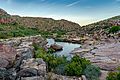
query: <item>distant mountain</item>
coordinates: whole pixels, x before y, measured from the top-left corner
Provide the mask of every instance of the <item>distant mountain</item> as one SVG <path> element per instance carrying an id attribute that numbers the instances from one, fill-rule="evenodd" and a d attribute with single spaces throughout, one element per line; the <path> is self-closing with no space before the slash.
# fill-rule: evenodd
<path id="1" fill-rule="evenodd" d="M 34 17 L 21 17 L 18 15 L 9 15 L 5 10 L 1 9 L 0 10 L 0 36 L 1 34 L 0 38 L 4 38 L 2 37 L 6 38 L 9 37 L 22 36 L 31 35 L 40 34 L 38 33 L 45 35 L 45 36 L 48 35 L 52 35 L 57 33 L 58 36 L 65 34 L 69 32 L 79 32 L 79 31 L 81 27 L 79 24 L 69 21 L 63 19 L 59 20 L 55 20 L 51 18 Z M 4 37 L 5 36 L 7 37 Z"/>
<path id="2" fill-rule="evenodd" d="M 60 20 L 55 20 L 51 18 L 47 18 L 37 17 L 15 17 L 13 18 L 17 20 L 16 21 L 18 24 L 26 26 L 32 28 L 36 28 L 43 31 L 50 31 L 58 29 L 68 31 L 74 31 L 78 30 L 81 26 L 79 24 L 65 20 L 64 19 Z"/>
<path id="3" fill-rule="evenodd" d="M 21 17 L 18 15 L 12 15 L 8 14 L 5 10 L 1 9 L 0 10 L 0 24 L 2 24 L 2 26 L 5 26 L 5 30 L 3 27 L 0 29 L 1 32 L 3 30 L 7 32 L 7 31 L 18 30 L 18 31 L 24 29 L 24 33 L 27 29 L 29 31 L 34 30 L 33 32 L 37 30 L 37 33 L 43 33 L 44 31 L 44 34 L 52 34 L 50 33 L 54 34 L 55 33 L 60 34 L 64 35 L 62 34 L 67 34 L 67 33 L 71 35 L 71 34 L 81 36 L 79 35 L 92 34 L 99 32 L 104 32 L 111 27 L 114 26 L 120 25 L 120 16 L 116 16 L 102 21 L 95 23 L 84 26 L 81 27 L 79 24 L 69 21 L 63 19 L 59 20 L 55 20 L 51 18 L 34 17 Z M 7 23 L 7 28 L 6 26 Z M 19 28 L 16 27 L 18 26 Z M 14 32 L 15 34 L 15 31 Z"/>
<path id="4" fill-rule="evenodd" d="M 80 29 L 81 26 L 79 24 L 69 21 L 63 19 L 61 20 L 55 20 L 51 18 L 47 18 L 37 17 L 21 17 L 17 15 L 9 15 L 5 10 L 1 9 L 0 10 L 0 23 L 16 23 L 23 26 L 31 28 L 36 28 L 40 30 L 41 31 L 52 31 L 58 29 L 58 30 L 61 29 L 59 30 L 71 31 L 75 31 L 79 29 Z"/>
<path id="5" fill-rule="evenodd" d="M 101 21 L 91 24 L 84 26 L 82 26 L 81 30 L 80 30 L 82 34 L 93 34 L 94 32 L 98 32 L 102 30 L 104 31 L 105 30 L 113 26 L 120 26 L 120 15 L 118 16 L 116 16 L 105 20 Z"/>

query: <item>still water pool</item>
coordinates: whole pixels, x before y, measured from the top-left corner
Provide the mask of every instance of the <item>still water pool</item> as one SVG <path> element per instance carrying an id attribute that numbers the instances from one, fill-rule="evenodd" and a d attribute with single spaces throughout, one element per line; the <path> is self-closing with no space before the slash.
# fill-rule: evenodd
<path id="1" fill-rule="evenodd" d="M 71 43 L 65 42 L 55 42 L 55 40 L 51 38 L 52 39 L 47 39 L 48 43 L 48 45 L 50 45 L 55 43 L 61 46 L 63 46 L 63 50 L 61 51 L 55 52 L 54 54 L 61 56 L 63 55 L 67 57 L 72 57 L 72 54 L 69 53 L 76 48 L 80 47 L 82 45 L 78 44 Z"/>

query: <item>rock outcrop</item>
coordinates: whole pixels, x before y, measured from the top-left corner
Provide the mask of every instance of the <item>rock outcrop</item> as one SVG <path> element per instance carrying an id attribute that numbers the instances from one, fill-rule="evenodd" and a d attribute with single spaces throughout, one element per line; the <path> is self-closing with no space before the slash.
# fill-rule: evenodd
<path id="1" fill-rule="evenodd" d="M 17 53 L 15 49 L 12 47 L 8 45 L 0 44 L 0 68 L 5 68 L 10 67 L 14 64 L 12 63 L 15 62 L 16 57 Z"/>
<path id="2" fill-rule="evenodd" d="M 83 48 L 75 49 L 72 53 L 79 55 L 80 57 L 84 57 L 89 60 L 94 64 L 99 66 L 102 70 L 111 71 L 117 70 L 116 69 L 120 64 L 120 56 L 119 58 L 120 54 L 120 43 L 118 42 L 116 43 L 108 43 L 91 46 L 90 45 L 85 48 L 86 47 Z"/>
<path id="3" fill-rule="evenodd" d="M 0 48 L 0 79 L 11 80 L 19 80 L 24 79 L 22 80 L 27 80 L 31 79 L 32 80 L 37 79 L 32 77 L 37 77 L 41 78 L 45 76 L 46 74 L 46 63 L 42 60 L 44 59 L 38 59 L 40 58 L 36 59 L 34 57 L 34 51 L 33 42 L 35 45 L 35 43 L 42 47 L 43 46 L 47 43 L 45 39 L 40 36 L 29 36 L 31 37 L 26 37 L 16 38 L 0 40 L 1 41 Z"/>
<path id="4" fill-rule="evenodd" d="M 59 51 L 63 49 L 63 47 L 59 45 L 55 44 L 53 44 L 49 47 L 56 51 Z"/>

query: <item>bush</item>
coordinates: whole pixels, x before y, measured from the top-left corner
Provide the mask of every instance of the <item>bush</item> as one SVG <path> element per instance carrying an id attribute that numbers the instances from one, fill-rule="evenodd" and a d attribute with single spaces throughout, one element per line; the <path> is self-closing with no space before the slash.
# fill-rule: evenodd
<path id="1" fill-rule="evenodd" d="M 119 31 L 120 31 L 120 26 L 112 26 L 114 27 L 110 28 L 109 33 L 115 33 Z"/>
<path id="2" fill-rule="evenodd" d="M 83 68 L 82 70 L 82 68 L 81 64 L 79 64 L 76 62 L 72 62 L 68 64 L 65 66 L 65 74 L 69 76 L 81 76 Z"/>
<path id="3" fill-rule="evenodd" d="M 120 79 L 117 79 L 117 77 L 118 73 L 116 72 L 110 72 L 107 77 L 106 80 L 120 80 Z"/>
<path id="4" fill-rule="evenodd" d="M 98 79 L 100 74 L 100 70 L 99 67 L 98 67 L 94 65 L 88 65 L 84 71 L 84 73 L 88 80 L 100 80 Z"/>
<path id="5" fill-rule="evenodd" d="M 57 66 L 61 64 L 65 64 L 67 61 L 66 57 L 62 56 L 58 56 L 54 55 L 51 53 L 50 52 L 52 51 L 48 51 L 49 53 L 46 52 L 43 48 L 39 48 L 35 53 L 35 57 L 37 58 L 41 58 L 47 63 L 48 67 L 48 71 L 51 72 L 49 71 L 54 71 Z"/>
<path id="6" fill-rule="evenodd" d="M 81 58 L 78 56 L 77 55 L 72 58 L 72 59 L 68 61 L 66 58 L 67 57 L 62 56 L 58 56 L 51 53 L 54 52 L 50 49 L 49 48 L 47 53 L 43 48 L 41 48 L 36 45 L 32 45 L 34 46 L 36 51 L 35 52 L 35 57 L 38 58 L 42 58 L 47 64 L 47 71 L 49 72 L 53 72 L 57 74 L 71 76 L 80 76 L 85 73 L 86 75 L 89 79 L 89 80 L 93 79 L 93 80 L 98 78 L 99 72 L 99 68 L 92 65 L 91 65 L 90 61 L 85 59 L 86 58 Z"/>
<path id="7" fill-rule="evenodd" d="M 120 67 L 118 67 L 118 71 L 116 72 L 109 72 L 107 77 L 106 80 L 120 80 Z"/>
<path id="8" fill-rule="evenodd" d="M 67 64 L 61 64 L 57 66 L 54 71 L 55 73 L 61 75 L 65 75 L 65 65 Z"/>
<path id="9" fill-rule="evenodd" d="M 76 55 L 77 56 L 74 56 L 71 60 L 71 62 L 77 62 L 77 63 L 82 65 L 80 66 L 84 69 L 83 70 L 85 69 L 87 65 L 91 65 L 91 62 L 90 61 L 85 59 L 86 58 L 80 58 L 80 57 Z"/>
<path id="10" fill-rule="evenodd" d="M 73 76 L 81 76 L 81 75 L 86 67 L 86 66 L 91 64 L 89 60 L 87 60 L 84 58 L 80 58 L 80 57 L 76 55 L 77 56 L 74 56 L 71 60 L 65 67 L 65 71 L 66 75 Z"/>
<path id="11" fill-rule="evenodd" d="M 35 35 L 39 34 L 39 31 L 34 29 L 23 26 L 21 26 L 15 23 L 10 23 L 12 24 L 0 24 L 0 35 L 1 33 L 0 38 L 4 39 L 14 37 L 22 37 L 31 35 Z"/>

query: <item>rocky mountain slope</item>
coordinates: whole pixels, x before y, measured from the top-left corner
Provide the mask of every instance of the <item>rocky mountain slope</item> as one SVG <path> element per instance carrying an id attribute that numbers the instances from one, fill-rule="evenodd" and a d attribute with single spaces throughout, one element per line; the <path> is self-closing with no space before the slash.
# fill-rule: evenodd
<path id="1" fill-rule="evenodd" d="M 9 15 L 5 10 L 1 9 L 0 9 L 0 15 L 5 15 L 3 16 L 8 15 Z"/>
<path id="2" fill-rule="evenodd" d="M 98 32 L 102 30 L 105 31 L 107 29 L 111 28 L 113 26 L 120 26 L 120 15 L 118 16 L 116 16 L 102 21 L 100 21 L 96 23 L 90 24 L 82 27 L 81 30 L 83 34 L 93 34 L 94 32 Z"/>
<path id="3" fill-rule="evenodd" d="M 120 16 L 116 16 L 102 21 L 95 23 L 84 26 L 81 27 L 79 24 L 62 19 L 60 20 L 55 20 L 51 18 L 34 17 L 21 17 L 17 15 L 10 15 L 5 11 L 2 9 L 0 9 L 0 24 L 10 24 L 5 31 L 8 31 L 8 28 L 10 31 L 11 27 L 10 29 L 9 27 L 14 25 L 15 26 L 21 26 L 25 28 L 29 28 L 30 29 L 39 31 L 38 33 L 49 34 L 53 33 L 68 34 L 66 33 L 71 34 L 71 33 L 78 36 L 82 35 L 91 34 L 105 34 L 107 30 L 111 28 L 113 26 L 119 26 L 120 24 Z"/>
<path id="4" fill-rule="evenodd" d="M 31 28 L 36 28 L 40 30 L 41 31 L 53 31 L 57 29 L 68 31 L 75 31 L 79 29 L 80 29 L 80 25 L 76 23 L 68 21 L 63 19 L 59 20 L 55 20 L 51 18 L 47 18 L 37 17 L 22 17 L 14 15 L 10 15 L 5 11 L 2 9 L 0 9 L 0 23 L 12 23 L 10 22 L 15 23 L 16 23 L 23 26 Z"/>

